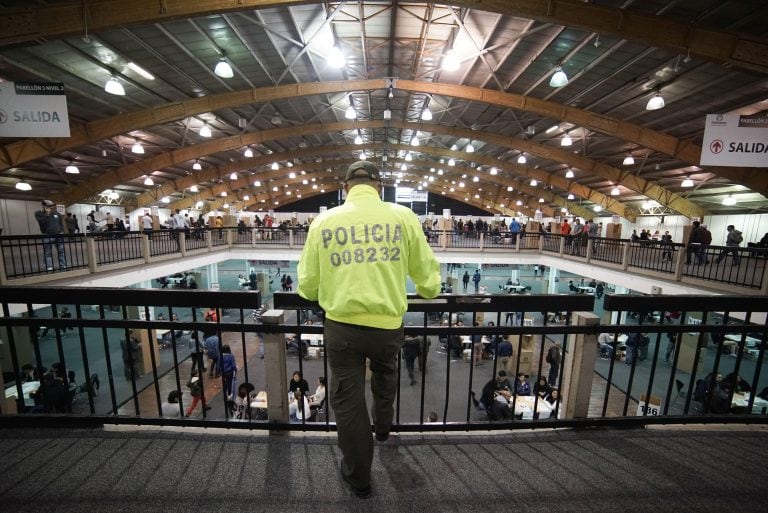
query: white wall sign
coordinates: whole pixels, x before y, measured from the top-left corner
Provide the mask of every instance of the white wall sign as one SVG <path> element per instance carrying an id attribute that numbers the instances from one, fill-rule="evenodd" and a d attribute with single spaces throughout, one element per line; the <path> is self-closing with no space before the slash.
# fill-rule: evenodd
<path id="1" fill-rule="evenodd" d="M 70 132 L 66 98 L 63 84 L 52 82 L 0 82 L 0 137 L 70 137 Z"/>
<path id="2" fill-rule="evenodd" d="M 768 115 L 743 116 L 735 114 L 709 114 L 706 118 L 704 137 L 702 145 L 701 165 L 721 165 L 747 167 L 768 167 Z"/>

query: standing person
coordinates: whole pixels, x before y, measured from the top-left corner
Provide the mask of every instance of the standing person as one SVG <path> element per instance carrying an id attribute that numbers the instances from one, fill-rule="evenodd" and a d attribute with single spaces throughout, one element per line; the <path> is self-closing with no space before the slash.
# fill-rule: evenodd
<path id="1" fill-rule="evenodd" d="M 662 262 L 669 261 L 667 262 L 672 262 L 673 259 L 672 256 L 674 249 L 672 241 L 672 237 L 669 231 L 665 231 L 665 234 L 661 236 L 660 243 L 662 250 Z"/>
<path id="2" fill-rule="evenodd" d="M 206 336 L 204 343 L 206 354 L 209 360 L 209 377 L 214 377 L 218 378 L 220 375 L 220 368 L 218 364 L 219 360 L 219 338 L 215 333 L 211 333 L 207 338 Z"/>
<path id="3" fill-rule="evenodd" d="M 571 228 L 571 255 L 578 255 L 580 252 L 580 248 L 583 235 L 584 237 L 583 226 L 579 218 L 576 218 Z"/>
<path id="4" fill-rule="evenodd" d="M 197 406 L 198 402 L 202 402 L 203 412 L 210 410 L 212 408 L 207 405 L 202 384 L 199 377 L 195 374 L 194 374 L 186 386 L 190 389 L 190 393 L 192 397 L 192 402 L 185 412 L 186 417 L 190 416 Z"/>
<path id="5" fill-rule="evenodd" d="M 131 380 L 132 377 L 137 378 L 141 375 L 138 367 L 139 359 L 139 352 L 141 344 L 134 334 L 133 330 L 129 330 L 127 339 L 122 339 L 121 342 L 122 358 L 124 365 L 124 375 L 126 380 Z"/>
<path id="6" fill-rule="evenodd" d="M 404 341 L 403 316 L 407 310 L 406 279 L 409 274 L 420 297 L 436 298 L 441 288 L 440 266 L 423 235 L 418 218 L 408 208 L 381 200 L 382 183 L 378 168 L 370 162 L 360 161 L 348 166 L 343 187 L 347 193 L 345 203 L 320 214 L 311 224 L 298 266 L 298 293 L 306 299 L 319 301 L 326 314 L 324 339 L 332 375 L 330 401 L 337 420 L 338 444 L 343 456 L 340 471 L 342 478 L 358 497 L 365 498 L 371 495 L 371 467 L 373 456 L 373 441 L 365 397 L 365 362 L 370 361 L 373 423 L 377 441 L 383 442 L 388 439 L 394 414 L 393 404 L 397 388 L 396 356 Z M 372 253 L 376 259 L 366 258 Z"/>
<path id="7" fill-rule="evenodd" d="M 419 337 L 408 336 L 404 338 L 405 343 L 403 349 L 403 357 L 405 361 L 406 367 L 410 380 L 410 385 L 412 386 L 416 384 L 415 373 L 415 360 L 421 356 L 421 347 Z"/>
<path id="8" fill-rule="evenodd" d="M 224 383 L 223 392 L 227 412 L 233 413 L 234 408 L 234 400 L 236 393 L 236 383 L 235 376 L 238 371 L 234 355 L 232 355 L 230 346 L 226 344 L 222 346 L 221 362 L 220 366 Z"/>
<path id="9" fill-rule="evenodd" d="M 696 257 L 697 263 L 699 263 L 699 246 L 701 243 L 701 238 L 700 221 L 692 221 L 692 228 L 689 234 L 688 243 L 686 247 L 686 265 L 691 265 L 691 256 L 693 253 Z"/>
<path id="10" fill-rule="evenodd" d="M 699 263 L 705 265 L 709 263 L 707 251 L 712 242 L 712 235 L 707 226 L 702 224 L 700 227 L 700 233 L 701 245 L 698 253 Z"/>
<path id="11" fill-rule="evenodd" d="M 474 274 L 472 278 L 476 294 L 479 293 L 479 286 L 481 279 L 481 275 L 479 269 L 477 269 Z"/>
<path id="12" fill-rule="evenodd" d="M 463 286 L 463 291 L 466 293 L 470 279 L 470 277 L 468 271 L 465 271 L 465 272 L 462 278 Z"/>
<path id="13" fill-rule="evenodd" d="M 728 225 L 727 227 L 726 248 L 722 250 L 715 263 L 719 265 L 728 253 L 732 253 L 733 257 L 732 265 L 735 266 L 739 265 L 740 261 L 739 254 L 739 245 L 743 240 L 742 231 L 736 230 L 734 225 Z"/>
<path id="14" fill-rule="evenodd" d="M 108 211 L 106 215 L 106 217 L 105 221 L 107 231 L 113 231 L 115 227 L 115 223 L 114 218 L 110 212 Z"/>
<path id="15" fill-rule="evenodd" d="M 149 211 L 145 211 L 141 219 L 141 223 L 143 231 L 151 241 L 153 230 L 153 221 Z"/>
<path id="16" fill-rule="evenodd" d="M 292 286 L 293 282 L 291 276 L 289 275 L 285 275 L 285 291 L 290 292 L 288 291 L 292 291 Z"/>
<path id="17" fill-rule="evenodd" d="M 35 212 L 35 218 L 39 225 L 40 231 L 44 236 L 42 240 L 43 244 L 43 249 L 44 261 L 47 271 L 54 271 L 52 252 L 55 244 L 60 268 L 62 270 L 67 269 L 67 262 L 63 236 L 64 230 L 62 217 L 55 209 L 55 203 L 50 200 L 43 200 L 41 210 Z"/>
<path id="18" fill-rule="evenodd" d="M 561 345 L 559 341 L 557 341 L 551 346 L 546 355 L 545 360 L 550 366 L 548 376 L 548 381 L 552 386 L 556 386 L 559 373 L 560 366 L 562 362 L 562 356 Z"/>
<path id="19" fill-rule="evenodd" d="M 64 223 L 67 229 L 67 233 L 73 234 L 76 233 L 77 228 L 76 227 L 76 219 L 74 218 L 73 217 L 71 213 L 66 213 L 66 215 L 64 219 Z"/>

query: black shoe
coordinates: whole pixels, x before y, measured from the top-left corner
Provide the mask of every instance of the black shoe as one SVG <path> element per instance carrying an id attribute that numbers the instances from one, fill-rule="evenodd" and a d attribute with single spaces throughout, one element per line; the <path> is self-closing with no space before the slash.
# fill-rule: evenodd
<path id="1" fill-rule="evenodd" d="M 380 442 L 386 442 L 389 438 L 389 434 L 388 432 L 386 433 L 376 433 L 375 436 L 376 440 Z"/>
<path id="2" fill-rule="evenodd" d="M 361 499 L 365 499 L 369 498 L 372 494 L 372 490 L 370 485 L 364 488 L 356 488 L 340 470 L 339 474 L 343 481 L 347 486 L 357 497 Z"/>

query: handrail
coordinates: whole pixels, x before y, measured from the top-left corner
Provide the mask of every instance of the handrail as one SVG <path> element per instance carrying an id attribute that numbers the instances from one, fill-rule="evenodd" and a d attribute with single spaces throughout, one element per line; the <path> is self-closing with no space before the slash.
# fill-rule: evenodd
<path id="1" fill-rule="evenodd" d="M 728 291 L 742 291 L 747 294 L 768 294 L 768 248 L 753 247 L 736 249 L 720 246 L 691 245 L 604 238 L 576 238 L 554 234 L 522 234 L 515 238 L 474 233 L 466 234 L 453 231 L 430 230 L 425 233 L 437 255 L 458 251 L 469 251 L 480 254 L 521 253 L 548 255 L 659 279 Z M 61 278 L 121 269 L 129 269 L 178 257 L 247 248 L 265 251 L 288 248 L 300 250 L 305 242 L 305 230 L 297 228 L 234 228 L 193 229 L 188 231 L 156 230 L 149 234 L 141 232 L 106 232 L 60 236 L 66 258 L 66 269 L 58 265 L 56 242 L 43 235 L 13 236 L 0 237 L 0 285 L 45 283 L 53 277 Z M 45 258 L 46 244 L 52 255 L 48 266 Z M 723 265 L 714 265 L 721 256 Z"/>

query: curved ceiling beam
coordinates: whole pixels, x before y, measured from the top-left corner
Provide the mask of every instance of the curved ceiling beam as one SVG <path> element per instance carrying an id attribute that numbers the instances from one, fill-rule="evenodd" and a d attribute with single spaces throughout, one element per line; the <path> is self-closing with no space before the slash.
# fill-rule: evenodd
<path id="1" fill-rule="evenodd" d="M 670 48 L 679 52 L 687 52 L 711 60 L 722 62 L 768 74 L 768 41 L 762 38 L 745 36 L 734 32 L 634 11 L 569 0 L 455 0 L 449 3 L 454 6 L 534 19 L 541 22 L 569 26 L 644 42 L 654 46 Z M 0 45 L 46 40 L 110 29 L 116 26 L 147 25 L 177 19 L 273 7 L 299 5 L 313 2 L 297 0 L 239 0 L 235 2 L 223 2 L 219 0 L 199 0 L 183 2 L 159 2 L 155 0 L 104 0 L 87 4 L 87 20 L 80 2 L 15 10 L 0 15 Z"/>
<path id="2" fill-rule="evenodd" d="M 666 189 L 634 175 L 565 150 L 539 144 L 519 138 L 512 138 L 488 132 L 478 131 L 435 124 L 375 120 L 331 123 L 274 129 L 228 137 L 163 153 L 99 175 L 55 196 L 56 200 L 66 204 L 72 204 L 92 195 L 150 173 L 154 170 L 181 164 L 209 154 L 287 137 L 293 137 L 322 132 L 330 132 L 357 129 L 373 129 L 387 126 L 482 140 L 504 147 L 514 148 L 591 173 L 642 194 L 688 217 L 703 217 L 707 211 L 692 202 Z M 517 174 L 551 182 L 563 190 L 568 191 L 595 202 L 615 213 L 632 220 L 635 215 L 604 195 L 573 182 L 559 181 L 557 177 L 516 164 L 503 163 Z M 256 157 L 221 166 L 214 175 L 208 172 L 191 175 L 194 182 L 184 185 L 184 179 L 171 182 L 169 186 L 180 189 L 249 167 L 267 164 L 276 160 L 285 160 L 314 154 L 317 150 L 312 148 L 289 151 L 281 159 L 273 155 Z M 456 153 L 463 160 L 479 161 L 482 157 L 476 153 L 469 156 Z M 487 165 L 499 166 L 502 162 L 491 158 Z M 174 190 L 169 189 L 161 195 L 172 194 Z M 447 156 L 451 150 L 443 150 Z"/>
<path id="3" fill-rule="evenodd" d="M 34 138 L 13 142 L 0 148 L 0 171 L 43 157 L 53 155 L 120 134 L 178 120 L 203 113 L 250 104 L 304 96 L 381 89 L 386 89 L 385 79 L 372 79 L 285 85 L 225 93 L 165 105 L 95 121 L 81 126 L 72 126 L 70 138 Z M 674 157 L 692 165 L 698 165 L 700 161 L 701 147 L 687 141 L 618 119 L 546 100 L 474 87 L 404 80 L 397 80 L 395 88 L 413 92 L 450 96 L 530 112 L 553 119 L 566 121 L 597 132 L 614 136 Z M 768 193 L 768 176 L 758 168 L 733 168 L 711 167 L 708 171 L 750 188 L 762 194 Z M 662 203 L 663 194 L 652 198 Z M 686 210 L 671 207 L 687 216 Z M 254 134 L 242 134 L 242 141 Z M 605 166 L 592 164 L 593 169 Z M 283 130 L 297 129 L 291 127 Z"/>
<path id="4" fill-rule="evenodd" d="M 251 187 L 251 182 L 256 179 L 262 181 L 262 191 L 252 191 L 250 196 L 262 198 L 264 194 L 270 196 L 272 187 L 276 186 L 283 190 L 285 185 L 295 185 L 298 189 L 302 180 L 320 179 L 320 184 L 325 186 L 326 191 L 337 189 L 341 184 L 341 171 L 357 159 L 350 158 L 309 164 L 295 168 L 299 171 L 304 170 L 308 173 L 292 179 L 286 177 L 286 169 L 269 172 L 232 181 L 226 180 L 206 190 L 181 199 L 168 205 L 171 209 L 189 209 L 199 200 L 207 201 L 207 206 L 211 209 L 216 209 L 225 203 L 242 200 L 243 194 L 238 193 L 244 188 Z M 495 175 L 484 179 L 495 187 L 496 198 L 491 200 L 493 209 L 505 215 L 515 215 L 517 210 L 506 201 L 502 207 L 497 198 L 513 196 L 505 190 L 507 186 L 512 186 L 514 190 L 525 193 L 528 198 L 527 205 L 549 211 L 553 203 L 562 208 L 567 208 L 572 215 L 588 218 L 594 217 L 594 212 L 573 202 L 568 201 L 552 191 L 543 190 L 500 175 Z M 448 173 L 427 184 L 466 203 L 470 203 L 465 194 L 470 194 L 469 199 L 476 200 L 468 191 L 472 186 L 470 180 L 462 191 L 458 185 L 456 194 L 450 192 L 451 180 L 459 182 L 462 170 L 449 171 L 453 168 L 447 168 Z M 396 159 L 392 163 L 410 165 L 409 171 L 405 172 L 418 182 L 422 181 L 423 173 L 419 176 L 413 172 L 416 166 L 428 173 L 427 168 L 432 167 L 435 163 L 419 160 L 408 162 L 402 159 Z M 159 201 L 164 194 L 160 192 L 156 194 L 148 193 L 143 194 L 137 208 L 142 208 Z M 330 167 L 331 164 L 336 170 L 331 176 L 318 170 Z M 623 206 L 620 202 L 608 199 L 614 208 L 623 210 Z M 435 155 L 441 155 L 440 150 L 432 148 L 421 148 Z M 392 145 L 392 149 L 409 149 L 410 147 L 403 145 Z M 488 159 L 499 169 L 504 170 L 494 159 Z M 450 152 L 458 155 L 469 156 L 470 154 L 458 152 Z M 545 204 L 537 203 L 540 197 L 546 200 Z M 227 193 L 226 199 L 220 196 L 223 191 Z M 292 194 L 294 202 L 304 198 L 298 198 Z M 636 218 L 633 211 L 631 219 L 633 223 Z M 325 147 L 332 151 L 337 147 Z M 489 209 L 483 205 L 484 211 Z M 353 148 L 360 149 L 360 145 Z"/>
<path id="5" fill-rule="evenodd" d="M 136 208 L 142 208 L 156 202 L 161 198 L 211 180 L 221 180 L 226 184 L 210 188 L 215 195 L 249 186 L 251 181 L 258 179 L 264 181 L 283 176 L 289 172 L 285 168 L 230 182 L 227 178 L 231 173 L 277 161 L 285 161 L 296 157 L 322 155 L 328 153 L 340 153 L 374 149 L 375 144 L 316 147 L 242 160 L 211 168 L 165 182 L 156 188 L 141 194 L 136 199 Z M 440 157 L 449 157 L 495 167 L 519 177 L 536 179 L 544 185 L 550 185 L 600 205 L 607 210 L 635 222 L 638 213 L 615 199 L 582 185 L 553 174 L 528 167 L 474 154 L 424 146 L 419 146 L 418 153 L 428 154 Z M 499 175 L 488 175 L 484 181 L 513 187 L 535 197 L 543 194 L 550 202 L 566 208 L 580 216 L 588 216 L 592 213 L 566 200 L 556 194 L 538 189 L 512 179 L 505 178 Z M 296 171 L 328 167 L 328 162 L 317 164 L 308 164 L 296 167 Z M 388 146 L 394 150 L 415 150 L 410 146 L 397 144 Z M 120 182 L 104 184 L 100 190 L 112 188 Z M 75 203 L 80 200 L 70 201 L 57 197 L 57 201 L 67 204 Z M 72 194 L 82 194 L 80 187 L 68 191 Z M 355 160 L 340 161 L 343 165 L 348 165 Z M 173 208 L 188 208 L 187 203 Z M 339 165 L 340 160 L 333 163 Z"/>

